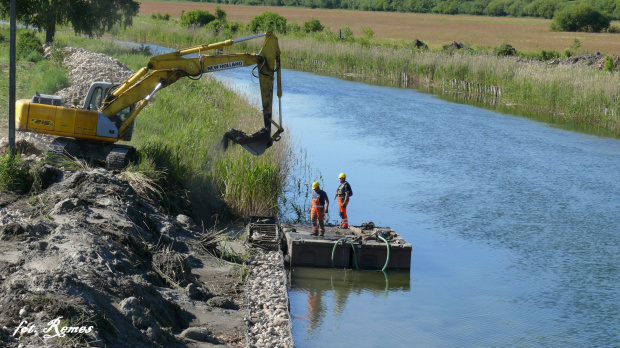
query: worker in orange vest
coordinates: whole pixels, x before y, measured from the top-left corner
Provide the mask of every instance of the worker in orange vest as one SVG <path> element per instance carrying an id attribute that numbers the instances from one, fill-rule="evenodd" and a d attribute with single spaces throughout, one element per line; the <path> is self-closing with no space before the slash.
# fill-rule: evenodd
<path id="1" fill-rule="evenodd" d="M 327 195 L 324 191 L 320 189 L 320 185 L 317 181 L 312 184 L 312 189 L 315 191 L 312 193 L 311 212 L 311 220 L 313 228 L 313 236 L 317 236 L 320 228 L 320 237 L 324 236 L 325 230 L 325 214 L 328 213 L 329 200 Z"/>
<path id="2" fill-rule="evenodd" d="M 340 182 L 340 185 L 337 190 L 336 198 L 338 198 L 339 210 L 339 214 L 341 219 L 340 226 L 342 228 L 349 228 L 347 210 L 349 199 L 353 194 L 350 184 L 346 180 L 346 173 L 340 173 L 338 177 Z"/>

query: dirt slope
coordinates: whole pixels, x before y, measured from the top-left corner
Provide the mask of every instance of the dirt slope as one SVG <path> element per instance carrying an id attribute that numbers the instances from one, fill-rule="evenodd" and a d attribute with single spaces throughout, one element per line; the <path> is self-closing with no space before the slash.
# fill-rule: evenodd
<path id="1" fill-rule="evenodd" d="M 168 217 L 116 175 L 101 169 L 70 172 L 49 171 L 58 181 L 37 196 L 26 196 L 16 200 L 3 197 L 0 210 L 0 346 L 16 346 L 23 344 L 65 346 L 72 343 L 88 342 L 95 346 L 131 346 L 135 347 L 170 346 L 197 346 L 209 343 L 245 346 L 244 297 L 236 271 L 204 251 L 198 243 L 203 233 L 187 216 Z M 55 332 L 64 326 L 75 327 L 78 333 Z"/>
<path id="2" fill-rule="evenodd" d="M 44 178 L 47 188 L 35 195 L 0 194 L 0 347 L 14 347 L 27 346 L 68 346 L 87 343 L 92 346 L 109 347 L 156 347 L 229 345 L 243 347 L 246 341 L 244 318 L 248 317 L 243 288 L 240 283 L 239 268 L 214 257 L 202 248 L 200 242 L 205 233 L 187 216 L 168 216 L 151 200 L 140 195 L 121 174 L 98 169 L 65 171 L 47 165 Z M 91 82 L 97 80 L 120 82 L 132 71 L 112 58 L 78 49 L 70 49 L 64 63 L 71 69 L 72 86 L 58 93 L 66 102 L 73 98 L 83 99 Z M 17 133 L 17 143 L 25 158 L 35 161 L 42 159 L 41 150 L 48 141 L 47 136 Z M 6 138 L 0 146 L 6 148 Z"/>

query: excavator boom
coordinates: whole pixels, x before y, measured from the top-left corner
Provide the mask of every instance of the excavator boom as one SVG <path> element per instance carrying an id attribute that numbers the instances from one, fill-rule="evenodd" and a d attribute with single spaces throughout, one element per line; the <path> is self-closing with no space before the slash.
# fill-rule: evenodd
<path id="1" fill-rule="evenodd" d="M 173 52 L 152 57 L 147 66 L 126 79 L 118 88 L 113 91 L 103 104 L 100 110 L 109 117 L 116 114 L 131 104 L 138 103 L 137 108 L 119 125 L 119 138 L 123 136 L 135 118 L 146 105 L 157 91 L 170 85 L 177 81 L 182 77 L 199 78 L 202 74 L 222 70 L 247 66 L 256 66 L 259 80 L 264 122 L 264 128 L 249 136 L 243 132 L 232 129 L 223 136 L 223 142 L 229 140 L 241 145 L 254 155 L 261 155 L 275 141 L 279 140 L 282 129 L 281 124 L 275 122 L 272 118 L 272 107 L 274 83 L 277 77 L 277 95 L 280 99 L 282 95 L 280 72 L 280 52 L 277 38 L 271 32 L 244 38 L 197 46 Z M 261 51 L 257 54 L 247 53 L 219 54 L 208 55 L 207 53 L 247 40 L 265 36 Z M 271 128 L 272 124 L 277 128 L 275 133 L 271 136 Z M 187 57 L 190 55 L 199 55 L 196 57 Z"/>

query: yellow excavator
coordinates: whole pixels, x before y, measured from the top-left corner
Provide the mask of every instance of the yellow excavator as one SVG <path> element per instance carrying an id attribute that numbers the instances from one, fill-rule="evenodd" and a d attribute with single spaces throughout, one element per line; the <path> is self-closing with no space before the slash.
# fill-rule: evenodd
<path id="1" fill-rule="evenodd" d="M 56 154 L 89 159 L 104 163 L 108 170 L 123 169 L 128 163 L 135 150 L 132 146 L 116 144 L 119 140 L 130 141 L 132 136 L 134 120 L 159 90 L 172 84 L 184 77 L 197 80 L 205 73 L 247 66 L 255 66 L 253 71 L 259 80 L 264 121 L 264 127 L 257 132 L 251 135 L 233 128 L 223 135 L 222 144 L 225 149 L 230 141 L 239 144 L 255 155 L 260 155 L 276 141 L 280 139 L 283 130 L 282 126 L 281 107 L 279 111 L 279 122 L 273 121 L 272 112 L 274 82 L 277 78 L 277 94 L 280 105 L 282 93 L 280 67 L 280 51 L 277 37 L 269 32 L 248 37 L 197 46 L 152 57 L 147 66 L 135 73 L 119 84 L 114 85 L 108 82 L 96 82 L 92 84 L 82 106 L 78 106 L 79 101 L 74 100 L 72 106 L 63 106 L 61 97 L 52 95 L 38 94 L 31 99 L 17 100 L 16 105 L 16 130 L 35 132 L 57 136 L 50 145 L 49 151 Z M 264 37 L 263 45 L 259 53 L 243 53 L 221 54 L 220 50 L 224 47 L 259 37 Z M 275 131 L 272 135 L 271 125 L 275 125 Z"/>

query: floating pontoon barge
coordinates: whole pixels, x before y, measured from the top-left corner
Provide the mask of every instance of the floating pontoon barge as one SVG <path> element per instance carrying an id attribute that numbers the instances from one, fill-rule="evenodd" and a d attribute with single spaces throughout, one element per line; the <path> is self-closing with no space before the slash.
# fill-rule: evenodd
<path id="1" fill-rule="evenodd" d="M 311 226 L 303 225 L 284 225 L 282 246 L 291 267 L 349 268 L 356 269 L 410 269 L 412 245 L 406 241 L 397 233 L 389 227 L 359 226 L 351 226 L 347 229 L 341 229 L 336 226 L 326 226 L 325 237 L 313 236 Z"/>

